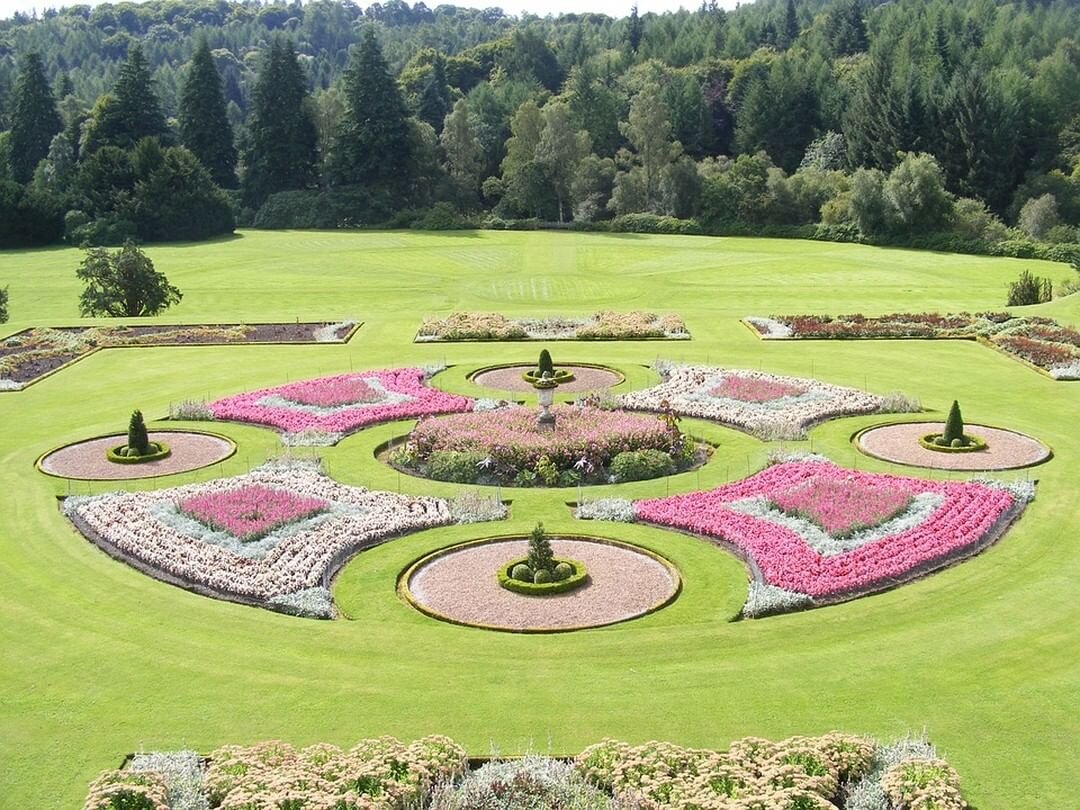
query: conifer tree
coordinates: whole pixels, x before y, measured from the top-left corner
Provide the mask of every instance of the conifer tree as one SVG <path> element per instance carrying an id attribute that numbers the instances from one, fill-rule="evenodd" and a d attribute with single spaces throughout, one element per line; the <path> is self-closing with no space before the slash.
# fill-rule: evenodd
<path id="1" fill-rule="evenodd" d="M 798 37 L 800 31 L 798 21 L 794 0 L 787 0 L 784 20 L 780 32 L 780 45 L 784 48 L 789 48 L 795 41 Z"/>
<path id="2" fill-rule="evenodd" d="M 202 39 L 193 55 L 181 92 L 179 103 L 179 121 L 181 141 L 205 166 L 217 184 L 226 188 L 236 186 L 235 168 L 237 155 L 231 126 L 227 117 L 226 104 L 220 77 L 217 71 L 207 41 Z"/>
<path id="3" fill-rule="evenodd" d="M 111 92 L 99 100 L 88 127 L 87 146 L 91 150 L 107 145 L 129 148 L 144 137 L 164 137 L 169 134 L 159 100 L 153 89 L 153 80 L 149 66 L 140 46 L 136 43 L 129 48 L 127 61 L 120 69 L 118 78 Z"/>
<path id="4" fill-rule="evenodd" d="M 441 132 L 445 118 L 449 114 L 452 105 L 445 70 L 445 59 L 440 52 L 432 63 L 431 70 L 423 84 L 418 102 L 416 115 L 421 120 L 431 124 L 437 134 Z"/>
<path id="5" fill-rule="evenodd" d="M 36 53 L 29 53 L 24 57 L 14 91 L 10 145 L 10 162 L 12 178 L 19 183 L 25 183 L 30 180 L 39 161 L 46 157 L 53 137 L 60 131 L 62 124 L 40 55 Z"/>
<path id="6" fill-rule="evenodd" d="M 626 41 L 630 51 L 636 54 L 639 48 L 643 34 L 643 23 L 640 18 L 636 2 L 632 7 L 628 21 L 628 25 L 626 35 Z"/>
<path id="7" fill-rule="evenodd" d="M 358 184 L 399 191 L 406 187 L 414 167 L 405 103 L 383 55 L 373 25 L 365 30 L 361 43 L 354 52 L 350 66 L 344 77 L 346 114 L 338 133 L 336 144 L 335 181 L 342 184 Z"/>
<path id="8" fill-rule="evenodd" d="M 281 191 L 306 188 L 316 183 L 317 133 L 308 102 L 307 82 L 290 40 L 274 40 L 260 72 L 253 94 L 253 106 L 243 150 L 245 169 L 242 185 L 245 201 L 256 208 L 271 194 Z"/>

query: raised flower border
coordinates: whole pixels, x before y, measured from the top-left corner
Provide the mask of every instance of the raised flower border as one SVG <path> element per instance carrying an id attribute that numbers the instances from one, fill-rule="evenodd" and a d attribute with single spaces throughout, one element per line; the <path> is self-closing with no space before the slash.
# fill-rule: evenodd
<path id="1" fill-rule="evenodd" d="M 763 439 L 801 439 L 810 426 L 835 418 L 881 412 L 893 409 L 899 401 L 908 410 L 918 407 L 897 397 L 882 397 L 862 391 L 821 382 L 816 380 L 756 371 L 697 365 L 686 365 L 660 361 L 654 365 L 662 380 L 657 386 L 624 394 L 616 400 L 623 408 L 659 412 L 667 408 L 678 415 L 707 419 L 741 430 Z M 713 395 L 713 391 L 730 376 L 797 389 L 803 393 L 762 402 L 751 402 Z"/>
<path id="2" fill-rule="evenodd" d="M 358 372 L 300 381 L 226 397 L 210 403 L 209 408 L 215 419 L 268 426 L 281 431 L 283 443 L 296 446 L 331 446 L 347 435 L 368 426 L 397 420 L 468 411 L 475 407 L 472 399 L 430 387 L 426 383 L 435 371 L 421 368 L 396 368 Z M 375 402 L 360 402 L 332 407 L 307 405 L 288 399 L 292 390 L 310 392 L 311 387 L 321 384 L 332 386 L 345 380 L 360 380 L 382 391 L 383 399 Z"/>
<path id="3" fill-rule="evenodd" d="M 413 342 L 456 342 L 594 340 L 689 340 L 691 336 L 680 316 L 636 310 L 627 312 L 599 311 L 589 316 L 524 318 L 508 318 L 500 313 L 456 311 L 443 318 L 426 318 L 417 331 Z"/>
<path id="4" fill-rule="evenodd" d="M 240 603 L 300 613 L 303 604 L 330 598 L 310 593 L 314 589 L 324 590 L 336 572 L 358 551 L 404 534 L 448 524 L 456 519 L 449 502 L 440 498 L 410 496 L 339 484 L 322 473 L 317 463 L 294 461 L 269 462 L 245 475 L 147 492 L 116 492 L 93 496 L 69 496 L 62 501 L 62 511 L 86 538 L 110 555 L 155 578 L 204 595 Z M 253 486 L 263 486 L 328 503 L 326 511 L 275 528 L 258 539 L 248 542 L 228 532 L 215 529 L 183 513 L 180 506 L 191 497 L 232 492 Z"/>
<path id="5" fill-rule="evenodd" d="M 752 587 L 744 614 L 749 616 L 839 602 L 897 586 L 983 550 L 1003 534 L 1034 496 L 1034 485 L 1029 482 L 939 482 L 847 470 L 817 459 L 781 462 L 745 479 L 708 491 L 635 502 L 634 507 L 636 520 L 705 535 L 730 549 L 747 563 L 757 588 Z M 866 484 L 890 482 L 909 488 L 915 497 L 906 512 L 839 542 L 805 520 L 773 513 L 767 502 L 771 492 L 820 476 Z M 778 602 L 776 611 L 769 609 L 770 600 Z"/>

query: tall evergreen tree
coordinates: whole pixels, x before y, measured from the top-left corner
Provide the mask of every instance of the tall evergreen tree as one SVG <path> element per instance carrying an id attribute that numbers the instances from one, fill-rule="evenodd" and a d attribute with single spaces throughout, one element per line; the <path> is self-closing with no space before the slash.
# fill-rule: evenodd
<path id="1" fill-rule="evenodd" d="M 192 58 L 181 92 L 179 103 L 179 122 L 181 141 L 205 166 L 218 185 L 228 188 L 236 185 L 235 169 L 237 156 L 232 129 L 227 116 L 226 105 L 220 77 L 217 71 L 207 41 L 202 39 Z"/>
<path id="2" fill-rule="evenodd" d="M 626 33 L 626 41 L 630 51 L 636 54 L 640 46 L 643 35 L 644 26 L 642 21 L 639 16 L 637 4 L 635 3 L 632 7 L 628 22 Z"/>
<path id="3" fill-rule="evenodd" d="M 338 133 L 336 144 L 335 181 L 344 184 L 362 184 L 399 192 L 405 187 L 414 168 L 406 106 L 396 82 L 391 75 L 373 26 L 368 26 L 344 77 L 346 114 Z"/>
<path id="4" fill-rule="evenodd" d="M 452 105 L 445 69 L 445 59 L 440 52 L 433 62 L 428 77 L 423 83 L 418 101 L 416 115 L 419 119 L 431 124 L 437 133 L 441 131 L 445 118 L 451 109 Z"/>
<path id="5" fill-rule="evenodd" d="M 144 137 L 166 137 L 168 131 L 159 100 L 153 89 L 153 81 L 149 66 L 140 46 L 136 43 L 129 48 L 127 61 L 120 69 L 118 78 L 110 94 L 99 99 L 89 124 L 86 139 L 88 148 L 92 150 L 108 144 L 128 149 Z"/>
<path id="6" fill-rule="evenodd" d="M 10 137 L 10 163 L 12 179 L 19 183 L 25 183 L 30 180 L 39 161 L 46 157 L 53 137 L 60 131 L 62 124 L 40 55 L 36 53 L 29 53 L 24 57 L 15 87 L 12 108 L 12 127 Z"/>
<path id="7" fill-rule="evenodd" d="M 271 194 L 281 191 L 308 188 L 316 182 L 317 134 L 308 102 L 307 82 L 291 41 L 278 39 L 273 42 L 259 75 L 253 94 L 253 105 L 243 150 L 244 172 L 242 186 L 245 200 L 249 205 L 258 206 Z"/>
<path id="8" fill-rule="evenodd" d="M 795 4 L 795 0 L 787 0 L 784 19 L 780 31 L 779 37 L 781 47 L 789 49 L 798 37 L 800 31 Z"/>
<path id="9" fill-rule="evenodd" d="M 863 16 L 862 0 L 840 0 L 831 6 L 825 24 L 825 35 L 833 55 L 840 57 L 847 56 L 863 52 L 867 49 L 868 43 L 866 28 Z"/>

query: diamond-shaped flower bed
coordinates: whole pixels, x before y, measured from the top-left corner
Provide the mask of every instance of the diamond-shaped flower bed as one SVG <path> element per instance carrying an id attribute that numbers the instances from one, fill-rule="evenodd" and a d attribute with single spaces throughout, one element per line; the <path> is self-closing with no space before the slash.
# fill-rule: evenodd
<path id="1" fill-rule="evenodd" d="M 812 380 L 753 371 L 675 364 L 660 362 L 656 367 L 663 381 L 660 385 L 623 395 L 619 400 L 626 409 L 658 412 L 668 409 L 679 415 L 713 420 L 748 432 L 764 439 L 803 439 L 809 426 L 837 417 L 897 410 L 917 410 L 918 406 L 902 397 L 881 397 L 862 391 Z"/>
<path id="2" fill-rule="evenodd" d="M 1035 494 L 1031 482 L 939 482 L 846 470 L 821 460 L 799 460 L 776 464 L 746 479 L 708 491 L 635 502 L 635 519 L 701 534 L 727 544 L 747 560 L 754 579 L 743 615 L 752 616 L 845 600 L 895 586 L 983 550 L 1003 533 Z"/>
<path id="3" fill-rule="evenodd" d="M 332 613 L 332 603 L 325 585 L 334 572 L 357 551 L 396 536 L 452 522 L 456 518 L 447 500 L 401 495 L 339 484 L 321 473 L 315 464 L 296 462 L 269 463 L 243 476 L 146 492 L 118 492 L 95 496 L 66 497 L 62 508 L 80 532 L 106 552 L 161 580 L 219 598 L 321 617 Z"/>
<path id="4" fill-rule="evenodd" d="M 364 372 L 313 379 L 236 395 L 215 401 L 209 406 L 214 418 L 270 426 L 283 432 L 283 443 L 332 445 L 348 434 L 365 427 L 384 422 L 472 410 L 473 400 L 426 386 L 427 373 L 418 367 Z"/>
<path id="5" fill-rule="evenodd" d="M 286 525 L 300 521 L 326 511 L 330 504 L 323 499 L 307 497 L 285 490 L 271 488 L 263 485 L 249 485 L 232 490 L 199 494 L 180 500 L 178 510 L 215 530 L 229 532 L 245 543 L 260 539 L 272 531 Z"/>

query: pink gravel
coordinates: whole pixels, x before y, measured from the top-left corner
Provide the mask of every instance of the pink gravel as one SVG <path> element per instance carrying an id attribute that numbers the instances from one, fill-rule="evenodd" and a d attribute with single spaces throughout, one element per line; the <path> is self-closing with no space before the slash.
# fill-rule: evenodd
<path id="1" fill-rule="evenodd" d="M 412 597 L 419 605 L 459 622 L 510 630 L 562 630 L 600 626 L 639 616 L 663 604 L 673 597 L 679 586 L 678 576 L 652 557 L 628 548 L 583 540 L 553 539 L 552 546 L 556 556 L 584 562 L 591 580 L 583 586 L 567 593 L 540 597 L 517 594 L 501 587 L 495 576 L 500 565 L 527 555 L 527 540 L 509 540 L 471 546 L 436 557 L 416 570 L 407 584 Z"/>
<path id="2" fill-rule="evenodd" d="M 919 443 L 919 438 L 931 433 L 941 432 L 945 426 L 939 422 L 915 422 L 871 428 L 859 435 L 857 442 L 858 448 L 869 455 L 894 463 L 939 469 L 963 471 L 988 471 L 1014 469 L 1043 462 L 1051 456 L 1050 449 L 1035 439 L 1012 431 L 980 425 L 965 425 L 965 432 L 980 438 L 988 444 L 986 450 L 963 453 L 940 452 L 924 449 Z"/>
<path id="3" fill-rule="evenodd" d="M 234 452 L 234 444 L 212 435 L 192 432 L 161 431 L 149 433 L 150 441 L 164 441 L 172 452 L 165 459 L 137 464 L 122 464 L 108 461 L 105 454 L 108 449 L 126 444 L 126 434 L 104 437 L 66 446 L 54 451 L 43 458 L 40 465 L 42 470 L 52 475 L 85 480 L 120 480 L 153 477 L 195 470 L 225 459 Z"/>
<path id="4" fill-rule="evenodd" d="M 620 375 L 607 369 L 578 366 L 557 365 L 558 369 L 572 372 L 576 376 L 573 381 L 559 385 L 555 391 L 565 393 L 578 393 L 604 390 L 618 384 L 622 379 Z M 476 384 L 484 387 L 516 392 L 535 393 L 535 388 L 522 378 L 522 374 L 536 367 L 528 365 L 521 365 L 484 371 L 471 378 Z"/>

